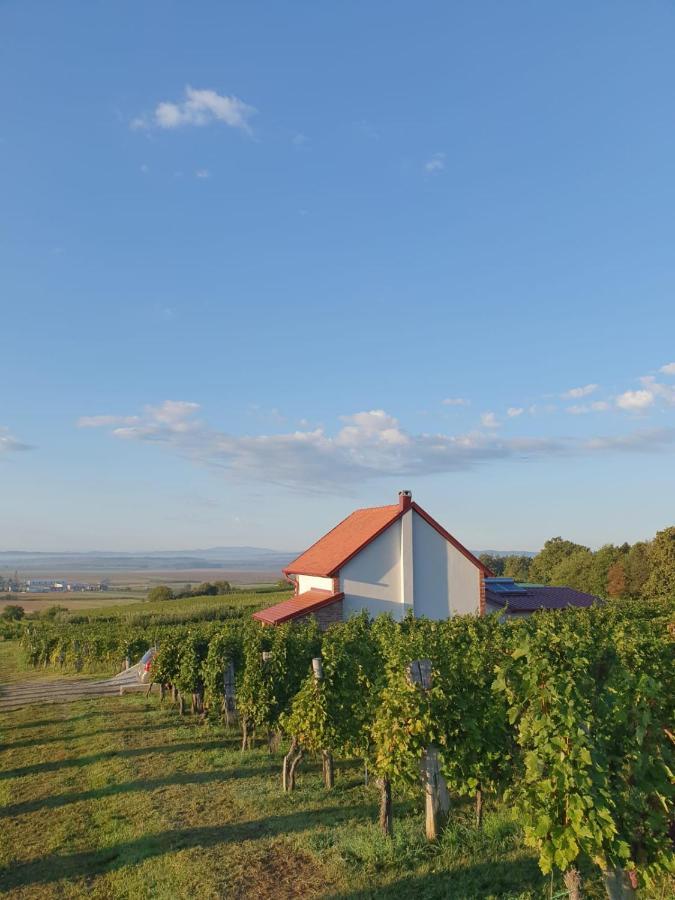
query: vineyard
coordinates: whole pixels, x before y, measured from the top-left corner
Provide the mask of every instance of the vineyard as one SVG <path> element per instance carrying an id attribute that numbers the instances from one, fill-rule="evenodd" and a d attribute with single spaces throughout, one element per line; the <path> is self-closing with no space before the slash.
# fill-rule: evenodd
<path id="1" fill-rule="evenodd" d="M 364 614 L 321 633 L 314 623 L 267 628 L 242 615 L 210 621 L 132 623 L 108 620 L 72 623 L 37 621 L 25 627 L 21 643 L 30 665 L 76 671 L 116 670 L 152 646 L 159 648 L 151 672 L 162 703 L 174 703 L 178 714 L 199 716 L 205 722 L 239 723 L 242 754 L 260 744 L 285 751 L 278 770 L 279 791 L 300 791 L 299 775 L 308 756 L 321 762 L 326 792 L 335 788 L 336 759 L 361 766 L 363 780 L 376 783 L 380 797 L 379 825 L 387 838 L 396 831 L 396 798 L 416 793 L 426 807 L 425 835 L 434 842 L 451 823 L 458 798 L 472 798 L 476 830 L 482 827 L 483 802 L 497 796 L 516 806 L 526 844 L 536 851 L 541 872 L 563 880 L 568 896 L 581 897 L 581 871 L 599 867 L 609 897 L 628 897 L 638 885 L 648 892 L 672 873 L 672 804 L 674 668 L 671 601 L 616 601 L 602 607 L 542 614 L 501 624 L 496 618 L 457 617 L 440 622 L 409 618 L 399 624 L 384 616 L 371 622 Z"/>

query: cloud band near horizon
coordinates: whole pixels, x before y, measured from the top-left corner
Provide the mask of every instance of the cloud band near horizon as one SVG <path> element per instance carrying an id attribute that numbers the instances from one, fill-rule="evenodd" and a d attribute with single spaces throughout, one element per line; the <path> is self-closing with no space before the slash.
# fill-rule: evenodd
<path id="1" fill-rule="evenodd" d="M 579 438 L 507 437 L 479 429 L 459 434 L 431 433 L 411 433 L 402 428 L 398 420 L 383 410 L 369 410 L 341 417 L 342 423 L 332 434 L 321 428 L 257 435 L 231 435 L 214 428 L 198 417 L 199 404 L 185 401 L 166 401 L 156 406 L 147 406 L 141 414 L 120 416 L 103 415 L 83 417 L 77 422 L 81 428 L 107 428 L 111 435 L 119 439 L 160 444 L 175 453 L 196 463 L 222 469 L 235 478 L 273 483 L 301 491 L 336 491 L 345 486 L 390 476 L 419 476 L 467 471 L 480 464 L 500 461 L 596 455 L 613 452 L 658 452 L 675 444 L 675 428 L 654 428 L 637 430 L 618 435 Z"/>

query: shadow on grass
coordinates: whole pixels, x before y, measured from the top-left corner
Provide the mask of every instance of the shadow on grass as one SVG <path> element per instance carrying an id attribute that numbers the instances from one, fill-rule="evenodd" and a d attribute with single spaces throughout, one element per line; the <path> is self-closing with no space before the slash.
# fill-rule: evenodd
<path id="1" fill-rule="evenodd" d="M 221 740 L 212 740 L 144 747 L 120 750 L 105 751 L 91 755 L 39 763 L 10 770 L 0 771 L 0 780 L 4 780 L 56 771 L 67 768 L 79 768 L 116 758 L 133 758 L 155 753 L 161 754 L 211 750 L 221 750 L 225 749 Z"/>
<path id="2" fill-rule="evenodd" d="M 449 870 L 412 877 L 404 877 L 385 886 L 334 893 L 326 896 L 326 900 L 399 900 L 413 897 L 417 900 L 482 900 L 486 897 L 512 896 L 528 892 L 541 893 L 543 884 L 541 875 L 534 859 L 519 859 L 510 861 L 482 862 L 457 866 Z"/>
<path id="3" fill-rule="evenodd" d="M 157 779 L 146 779 L 118 784 L 113 784 L 100 788 L 85 791 L 54 795 L 43 798 L 13 804 L 0 808 L 0 819 L 9 818 L 34 812 L 56 809 L 75 803 L 104 799 L 116 796 L 145 791 L 153 791 L 164 787 L 207 784 L 231 780 L 242 780 L 253 777 L 268 776 L 268 772 L 264 767 L 215 770 L 208 772 L 184 772 Z"/>
<path id="4" fill-rule="evenodd" d="M 40 719 L 35 719 L 29 722 L 18 723 L 5 726 L 15 731 L 36 728 L 48 727 L 63 724 L 64 720 L 69 723 L 91 718 L 100 717 L 106 714 L 96 711 L 89 711 L 76 716 L 65 716 L 60 718 Z M 13 711 L 14 712 L 21 712 L 24 708 Z M 13 712 L 11 711 L 4 714 L 9 716 Z M 139 712 L 134 709 L 133 712 Z"/>
<path id="5" fill-rule="evenodd" d="M 172 829 L 95 851 L 88 851 L 69 854 L 53 854 L 9 866 L 0 872 L 0 892 L 7 893 L 17 888 L 31 885 L 51 883 L 64 879 L 90 878 L 130 865 L 136 865 L 148 859 L 190 848 L 204 849 L 221 844 L 237 843 L 301 832 L 317 825 L 332 825 L 348 820 L 372 818 L 375 807 L 364 805 L 347 809 L 334 807 L 302 812 L 239 823 L 188 829 Z"/>
<path id="6" fill-rule="evenodd" d="M 128 734 L 135 732 L 152 731 L 153 733 L 157 731 L 177 727 L 174 722 L 154 723 L 145 726 L 134 726 L 123 728 L 100 729 L 94 732 L 65 734 L 43 738 L 33 737 L 11 742 L 0 742 L 0 752 L 11 751 L 23 748 L 32 748 L 50 744 L 84 740 L 96 738 L 101 735 Z M 63 719 L 63 723 L 70 723 L 71 719 Z"/>

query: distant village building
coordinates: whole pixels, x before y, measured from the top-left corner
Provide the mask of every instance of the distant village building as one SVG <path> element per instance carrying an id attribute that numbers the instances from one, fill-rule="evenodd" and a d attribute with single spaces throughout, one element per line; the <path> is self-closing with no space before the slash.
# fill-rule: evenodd
<path id="1" fill-rule="evenodd" d="M 512 579 L 495 578 L 485 565 L 414 501 L 409 491 L 400 491 L 398 504 L 356 510 L 286 567 L 283 572 L 295 586 L 295 596 L 254 614 L 259 621 L 272 625 L 314 616 L 323 628 L 365 610 L 372 616 L 387 612 L 400 621 L 410 610 L 415 616 L 442 619 L 459 614 L 484 614 L 498 610 L 507 615 L 522 615 L 541 609 L 591 605 L 597 598 L 564 588 L 518 586 Z"/>

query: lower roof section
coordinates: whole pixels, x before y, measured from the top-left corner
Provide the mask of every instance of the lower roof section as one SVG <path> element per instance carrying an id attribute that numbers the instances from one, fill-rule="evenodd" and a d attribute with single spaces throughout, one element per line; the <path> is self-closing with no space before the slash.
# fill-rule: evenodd
<path id="1" fill-rule="evenodd" d="M 301 617 L 310 615 L 325 606 L 342 600 L 345 595 L 341 592 L 336 593 L 327 590 L 311 589 L 253 614 L 253 618 L 270 625 L 277 625 Z"/>
<path id="2" fill-rule="evenodd" d="M 490 579 L 486 579 L 486 600 L 496 605 L 507 607 L 510 611 L 525 612 L 535 611 L 541 609 L 560 609 L 573 606 L 578 607 L 588 607 L 596 603 L 600 602 L 598 597 L 566 587 L 548 586 L 535 586 L 515 585 L 520 590 L 512 592 L 502 592 L 491 589 Z"/>

